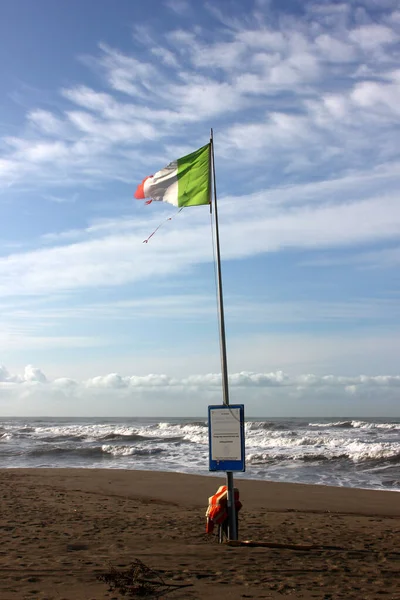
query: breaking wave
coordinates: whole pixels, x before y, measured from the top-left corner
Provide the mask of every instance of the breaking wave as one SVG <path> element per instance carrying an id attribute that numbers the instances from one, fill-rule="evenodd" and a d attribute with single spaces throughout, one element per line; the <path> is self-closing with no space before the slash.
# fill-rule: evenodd
<path id="1" fill-rule="evenodd" d="M 134 448 L 130 446 L 122 446 L 102 445 L 102 451 L 107 454 L 110 454 L 114 456 L 140 456 L 142 457 L 158 455 L 166 452 L 166 449 L 156 447 L 152 448 Z"/>
<path id="2" fill-rule="evenodd" d="M 72 448 L 61 447 L 39 448 L 33 450 L 29 453 L 33 457 L 66 457 L 71 456 L 87 458 L 92 457 L 124 456 L 139 456 L 143 457 L 147 456 L 151 456 L 165 452 L 165 450 L 157 447 L 151 448 L 137 448 L 130 446 L 101 445 L 103 446 L 100 446 Z"/>
<path id="3" fill-rule="evenodd" d="M 288 426 L 284 424 L 275 422 L 267 421 L 251 421 L 246 423 L 246 431 L 270 430 L 287 430 Z"/>
<path id="4" fill-rule="evenodd" d="M 82 441 L 86 439 L 86 436 L 82 435 L 74 435 L 66 434 L 64 435 L 60 434 L 62 435 L 46 436 L 41 436 L 40 439 L 42 441 L 51 442 L 78 441 Z"/>
<path id="5" fill-rule="evenodd" d="M 333 428 L 335 429 L 339 428 L 348 429 L 354 428 L 355 429 L 373 429 L 400 430 L 400 423 L 379 423 L 362 421 L 352 420 L 348 420 L 346 421 L 342 421 L 326 423 L 309 423 L 308 426 L 315 428 L 325 428 L 329 429 Z"/>
<path id="6" fill-rule="evenodd" d="M 102 452 L 103 452 L 101 446 L 91 447 L 58 447 L 50 446 L 48 447 L 42 447 L 36 448 L 30 451 L 29 455 L 33 457 L 61 457 L 65 456 L 86 457 L 86 458 L 91 457 L 101 456 Z"/>
<path id="7" fill-rule="evenodd" d="M 248 454 L 247 459 L 250 464 L 255 464 L 277 462 L 288 462 L 299 461 L 310 462 L 333 461 L 345 460 L 354 463 L 368 463 L 368 466 L 375 465 L 400 464 L 400 449 L 393 449 L 383 444 L 376 444 L 371 447 L 362 447 L 358 445 L 354 447 L 349 446 L 341 448 L 331 452 L 325 451 L 302 450 L 290 453 L 272 450 L 259 453 Z"/>
<path id="8" fill-rule="evenodd" d="M 208 474 L 208 422 L 201 419 L 109 419 L 19 419 L 0 420 L 0 463 L 7 467 L 68 467 L 150 469 Z M 246 423 L 246 477 L 335 485 L 400 490 L 400 421 L 387 419 L 305 419 L 253 419 Z"/>
<path id="9" fill-rule="evenodd" d="M 99 438 L 100 440 L 109 441 L 142 441 L 146 440 L 151 439 L 151 437 L 138 434 L 135 433 L 129 434 L 109 433 Z"/>

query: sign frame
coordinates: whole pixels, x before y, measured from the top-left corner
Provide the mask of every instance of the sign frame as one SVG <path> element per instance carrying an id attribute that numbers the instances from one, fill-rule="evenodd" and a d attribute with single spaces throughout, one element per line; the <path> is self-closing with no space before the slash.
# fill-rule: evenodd
<path id="1" fill-rule="evenodd" d="M 231 404 L 229 405 L 223 404 L 221 405 L 212 405 L 208 406 L 208 422 L 209 444 L 209 471 L 238 472 L 243 472 L 246 470 L 245 463 L 245 433 L 244 410 L 244 404 Z M 214 411 L 231 411 L 235 409 L 239 409 L 239 433 L 240 455 L 240 459 L 238 460 L 221 459 L 219 460 L 213 459 L 213 449 L 217 443 L 213 434 L 213 421 L 218 414 L 212 412 Z M 232 438 L 230 442 L 237 437 L 237 432 L 232 432 Z M 229 437 L 229 431 L 227 435 Z"/>

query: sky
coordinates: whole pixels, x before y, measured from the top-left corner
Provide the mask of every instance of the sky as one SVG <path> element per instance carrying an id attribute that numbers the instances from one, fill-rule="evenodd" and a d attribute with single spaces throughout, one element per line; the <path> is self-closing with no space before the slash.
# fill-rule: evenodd
<path id="1" fill-rule="evenodd" d="M 20 415 L 91 416 L 206 416 L 207 405 L 222 402 L 216 294 L 209 207 L 189 207 L 180 213 L 164 203 L 145 204 L 132 198 L 138 182 L 167 164 L 207 143 L 212 126 L 214 135 L 231 402 L 244 402 L 248 416 L 398 416 L 400 391 L 400 134 L 400 0 L 251 0 L 243 1 L 151 0 L 144 2 L 17 0 L 0 5 L 0 361 L 0 416 Z M 160 223 L 161 227 L 147 244 L 142 243 Z"/>

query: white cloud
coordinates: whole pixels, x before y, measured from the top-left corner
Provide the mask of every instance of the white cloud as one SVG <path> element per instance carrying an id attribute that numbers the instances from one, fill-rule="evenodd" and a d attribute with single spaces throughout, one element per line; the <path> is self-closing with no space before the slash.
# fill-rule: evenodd
<path id="1" fill-rule="evenodd" d="M 37 107 L 27 111 L 28 134 L 4 138 L 8 145 L 0 161 L 0 181 L 6 186 L 22 182 L 26 185 L 86 183 L 109 180 L 132 181 L 137 175 L 131 171 L 133 156 L 137 167 L 174 150 L 168 137 L 174 135 L 176 148 L 194 145 L 189 140 L 204 139 L 204 127 L 211 119 L 225 145 L 219 152 L 222 160 L 250 160 L 264 169 L 273 152 L 275 162 L 286 174 L 309 173 L 321 165 L 339 172 L 358 165 L 362 154 L 372 163 L 395 157 L 397 151 L 398 81 L 394 74 L 397 63 L 394 45 L 399 37 L 395 30 L 382 23 L 362 23 L 351 27 L 349 15 L 353 9 L 347 5 L 307 3 L 307 10 L 313 19 L 278 18 L 270 7 L 268 19 L 259 12 L 224 27 L 214 41 L 207 40 L 200 29 L 175 29 L 158 38 L 144 26 L 135 28 L 135 39 L 148 53 L 144 59 L 101 43 L 98 55 L 86 60 L 87 65 L 103 73 L 108 89 L 99 91 L 80 84 L 60 91 L 69 104 L 56 113 Z M 169 6 L 175 11 L 188 10 L 190 5 L 176 1 Z M 384 123 L 390 123 L 392 130 L 381 130 Z M 125 102 L 120 102 L 119 93 L 125 94 Z"/>
<path id="2" fill-rule="evenodd" d="M 17 177 L 18 175 L 18 162 L 15 160 L 4 159 L 0 159 L 0 184 L 2 181 L 7 188 Z"/>
<path id="3" fill-rule="evenodd" d="M 160 79 L 159 74 L 154 66 L 148 62 L 141 62 L 132 56 L 128 56 L 112 48 L 105 44 L 101 44 L 100 47 L 104 54 L 100 59 L 100 64 L 104 68 L 106 76 L 110 85 L 113 89 L 139 98 L 147 95 L 152 86 Z"/>
<path id="4" fill-rule="evenodd" d="M 2 365 L 0 365 L 0 382 L 6 382 L 10 381 L 11 377 L 7 369 Z"/>
<path id="5" fill-rule="evenodd" d="M 47 380 L 46 377 L 40 369 L 36 368 L 31 365 L 28 365 L 25 369 L 22 378 L 23 381 L 30 382 L 46 383 Z"/>
<path id="6" fill-rule="evenodd" d="M 186 0 L 166 0 L 165 4 L 170 10 L 179 15 L 187 15 L 190 11 L 190 5 L 188 1 Z"/>
<path id="7" fill-rule="evenodd" d="M 179 106 L 184 120 L 195 120 L 207 118 L 218 115 L 227 111 L 236 111 L 246 106 L 246 100 L 237 93 L 230 83 L 225 82 L 211 81 L 209 78 L 197 76 L 186 77 L 186 83 L 170 86 L 168 94 L 171 101 L 173 97 Z"/>
<path id="8" fill-rule="evenodd" d="M 6 368 L 0 365 L 0 383 L 12 383 L 17 386 L 32 383 L 38 383 L 48 386 L 56 385 L 58 388 L 76 386 L 84 390 L 92 388 L 97 388 L 113 390 L 126 389 L 181 388 L 193 388 L 206 389 L 221 388 L 222 380 L 220 373 L 211 373 L 200 375 L 192 375 L 182 378 L 171 377 L 164 374 L 150 374 L 143 376 L 136 375 L 124 376 L 117 373 L 112 373 L 102 376 L 98 376 L 82 381 L 78 381 L 63 377 L 49 381 L 41 370 L 31 365 L 26 366 L 22 374 L 10 374 Z M 298 388 L 321 388 L 332 387 L 344 389 L 348 386 L 361 390 L 363 388 L 400 388 L 400 375 L 384 375 L 368 376 L 364 375 L 348 376 L 304 374 L 295 377 L 281 371 L 262 373 L 244 371 L 229 375 L 229 387 L 247 388 L 251 387 L 268 388 L 273 387 Z"/>
<path id="9" fill-rule="evenodd" d="M 397 196 L 398 179 L 395 170 L 379 168 L 369 173 L 358 173 L 333 181 L 271 189 L 266 193 L 258 192 L 241 197 L 221 199 L 221 233 L 224 260 L 236 260 L 259 254 L 289 249 L 324 249 L 346 247 L 375 242 L 390 242 L 400 236 L 400 208 Z M 212 260 L 208 209 L 192 209 L 184 212 L 157 232 L 148 245 L 142 243 L 161 221 L 160 213 L 147 208 L 147 218 L 138 220 L 121 218 L 93 224 L 87 228 L 63 233 L 52 238 L 47 236 L 46 243 L 55 245 L 37 250 L 10 254 L 0 258 L 0 296 L 20 294 L 45 294 L 56 291 L 85 289 L 97 286 L 116 286 L 178 274 Z M 289 120 L 286 132 L 294 140 Z M 250 205 L 253 210 L 244 212 L 243 207 Z M 173 215 L 167 208 L 164 214 Z"/>
<path id="10" fill-rule="evenodd" d="M 158 47 L 153 47 L 151 50 L 152 54 L 160 59 L 166 66 L 178 68 L 179 66 L 179 62 L 176 57 L 174 53 L 166 48 Z"/>
<path id="11" fill-rule="evenodd" d="M 192 54 L 192 61 L 195 66 L 210 69 L 216 68 L 236 71 L 241 70 L 241 61 L 247 53 L 248 49 L 244 43 L 239 41 L 229 42 L 219 42 L 211 46 L 205 45 L 194 44 L 192 39 L 189 47 Z"/>
<path id="12" fill-rule="evenodd" d="M 49 135 L 53 136 L 66 135 L 68 134 L 66 123 L 57 118 L 54 114 L 45 110 L 37 109 L 27 114 L 27 118 L 30 122 L 42 132 Z"/>
<path id="13" fill-rule="evenodd" d="M 124 123 L 126 127 L 130 127 L 135 123 L 141 123 L 148 125 L 149 121 L 158 123 L 168 121 L 173 122 L 180 118 L 178 112 L 171 110 L 163 109 L 157 110 L 143 105 L 139 106 L 134 103 L 123 103 L 118 101 L 109 94 L 102 93 L 98 93 L 94 90 L 86 86 L 79 86 L 62 90 L 62 95 L 69 100 L 88 111 L 98 112 L 104 120 L 104 124 L 112 125 L 115 122 L 120 123 Z M 159 135 L 163 134 L 163 130 L 159 130 Z"/>
<path id="14" fill-rule="evenodd" d="M 109 144 L 126 143 L 133 139 L 140 140 L 156 139 L 159 135 L 156 129 L 151 124 L 136 120 L 132 121 L 128 124 L 122 120 L 116 121 L 105 122 L 94 117 L 89 113 L 78 111 L 72 111 L 68 113 L 68 117 L 73 125 L 78 129 L 85 134 L 89 134 L 93 140 L 98 140 L 103 141 Z"/>
<path id="15" fill-rule="evenodd" d="M 377 24 L 368 24 L 357 28 L 351 31 L 349 35 L 350 39 L 356 42 L 359 46 L 365 50 L 374 50 L 388 44 L 398 41 L 398 37 L 393 30 L 383 25 Z"/>
<path id="16" fill-rule="evenodd" d="M 191 407 L 188 412 L 199 415 L 207 401 L 216 402 L 221 394 L 221 374 L 194 375 L 184 378 L 173 378 L 166 375 L 124 376 L 114 373 L 81 381 L 63 377 L 49 381 L 40 369 L 28 366 L 21 375 L 11 375 L 4 367 L 0 367 L 0 386 L 3 410 L 12 414 L 16 410 L 22 410 L 24 415 L 57 414 L 68 415 L 72 408 L 73 414 L 87 414 L 88 409 L 92 411 L 97 406 L 97 414 L 119 414 L 125 409 L 125 415 L 131 414 L 133 406 L 136 415 L 153 415 L 153 401 L 158 410 L 163 402 L 169 404 L 172 393 L 178 410 L 185 398 L 191 397 Z M 297 399 L 302 409 L 309 400 L 319 414 L 325 414 L 326 402 L 330 403 L 329 413 L 353 414 L 351 405 L 356 397 L 370 412 L 373 400 L 379 397 L 381 402 L 389 407 L 400 386 L 400 375 L 354 376 L 342 376 L 305 374 L 294 377 L 281 371 L 268 373 L 254 372 L 234 372 L 230 377 L 231 396 L 242 400 L 245 393 L 247 415 L 269 403 L 269 413 L 271 414 L 271 400 L 274 396 L 273 413 L 277 410 L 277 397 L 281 407 L 286 407 L 288 399 Z M 331 406 L 334 397 L 338 412 Z M 301 411 L 294 409 L 291 416 Z M 346 412 L 340 412 L 346 404 Z M 103 398 L 107 398 L 107 404 L 104 404 Z"/>
<path id="17" fill-rule="evenodd" d="M 400 113 L 400 69 L 391 74 L 393 79 L 393 83 L 379 83 L 372 81 L 366 81 L 358 83 L 353 90 L 351 94 L 351 98 L 355 104 L 360 107 L 364 107 L 381 109 L 387 116 L 389 110 L 397 119 Z"/>
<path id="18" fill-rule="evenodd" d="M 326 61 L 336 63 L 351 62 L 356 60 L 357 56 L 354 46 L 346 42 L 336 38 L 329 34 L 325 33 L 318 36 L 315 40 L 316 47 Z"/>
<path id="19" fill-rule="evenodd" d="M 24 370 L 22 374 L 11 375 L 5 367 L 0 365 L 0 383 L 12 383 L 16 384 L 31 383 L 40 383 L 44 384 L 48 382 L 43 372 L 39 369 L 31 365 L 27 365 Z"/>
<path id="20" fill-rule="evenodd" d="M 112 302 L 90 302 L 72 306 L 53 307 L 45 302 L 31 304 L 29 299 L 17 305 L 0 304 L 2 315 L 0 322 L 2 328 L 1 341 L 15 322 L 13 333 L 28 333 L 26 328 L 29 323 L 31 334 L 37 328 L 30 324 L 34 318 L 41 325 L 37 329 L 43 331 L 45 327 L 51 328 L 52 324 L 64 320 L 69 322 L 109 320 L 125 320 L 142 322 L 146 319 L 153 321 L 164 320 L 194 323 L 214 320 L 216 316 L 215 296 L 202 294 L 176 294 L 174 295 L 143 296 L 137 299 L 119 300 Z M 225 316 L 230 323 L 262 323 L 264 327 L 269 325 L 305 323 L 339 323 L 347 325 L 355 321 L 364 322 L 387 322 L 400 317 L 400 306 L 397 298 L 358 297 L 344 301 L 291 300 L 275 302 L 264 297 L 258 301 L 245 296 L 225 295 Z M 84 346 L 90 342 L 84 338 L 66 338 L 48 337 L 48 343 L 67 345 L 74 342 L 78 345 Z M 30 346 L 36 342 L 40 347 L 40 341 L 35 337 Z M 400 262 L 400 256 L 397 248 L 396 260 Z"/>
<path id="21" fill-rule="evenodd" d="M 79 194 L 80 193 L 76 192 L 74 194 L 68 195 L 59 196 L 51 194 L 47 194 L 43 196 L 47 201 L 53 202 L 57 204 L 71 204 L 76 202 L 79 198 Z"/>
<path id="22" fill-rule="evenodd" d="M 285 31 L 277 31 L 271 28 L 264 28 L 250 29 L 245 29 L 237 33 L 237 38 L 240 42 L 245 43 L 250 49 L 258 49 L 278 51 L 284 51 L 286 47 L 287 41 Z"/>

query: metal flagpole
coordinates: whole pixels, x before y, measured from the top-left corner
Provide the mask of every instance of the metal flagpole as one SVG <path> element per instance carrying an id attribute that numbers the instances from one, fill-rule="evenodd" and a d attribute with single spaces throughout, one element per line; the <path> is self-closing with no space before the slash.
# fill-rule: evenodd
<path id="1" fill-rule="evenodd" d="M 212 176 L 213 197 L 214 201 L 213 203 L 215 223 L 216 254 L 217 272 L 217 287 L 218 303 L 219 325 L 220 340 L 221 360 L 223 399 L 223 403 L 229 407 L 229 389 L 227 359 L 224 312 L 220 251 L 217 199 L 214 150 L 213 135 L 213 131 L 211 128 L 210 141 Z M 229 540 L 238 540 L 236 509 L 234 498 L 234 487 L 233 472 L 226 472 L 228 497 L 227 499 L 228 511 Z"/>

